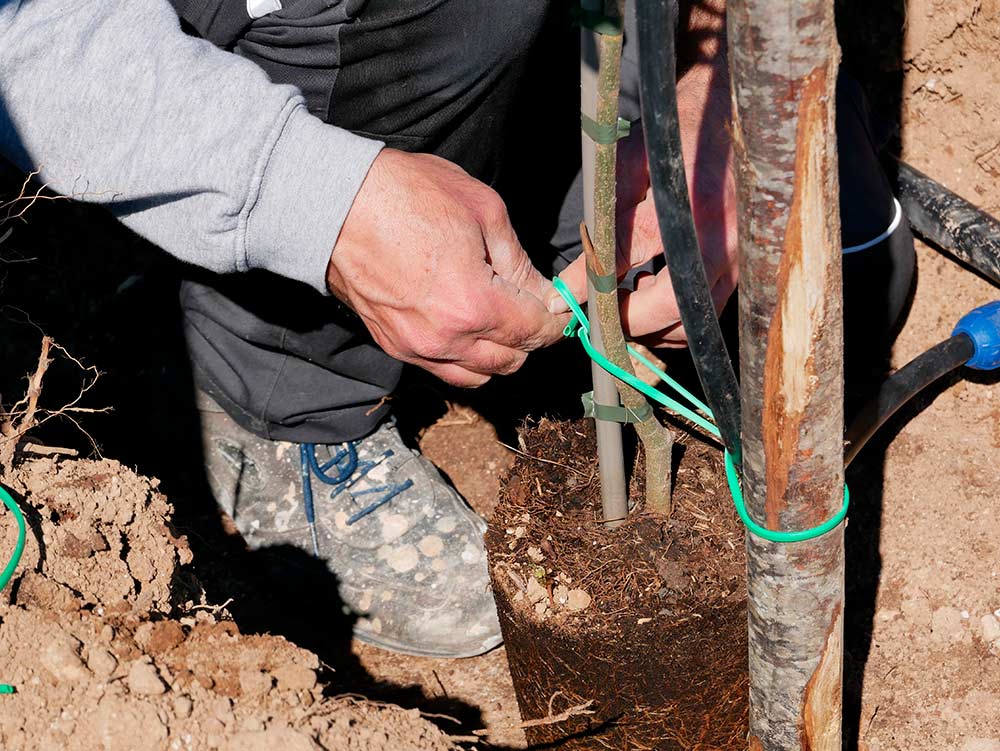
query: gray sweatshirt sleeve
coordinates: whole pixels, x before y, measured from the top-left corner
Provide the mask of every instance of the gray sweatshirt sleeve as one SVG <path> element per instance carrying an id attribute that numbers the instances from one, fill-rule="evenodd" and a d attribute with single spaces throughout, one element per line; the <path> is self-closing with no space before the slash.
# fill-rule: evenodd
<path id="1" fill-rule="evenodd" d="M 0 153 L 25 171 L 39 169 L 40 177 L 59 193 L 105 205 L 130 227 L 180 259 L 221 273 L 263 268 L 326 292 L 325 273 L 332 249 L 355 196 L 382 144 L 325 124 L 310 115 L 295 88 L 272 84 L 256 65 L 183 33 L 168 0 L 0 0 Z"/>

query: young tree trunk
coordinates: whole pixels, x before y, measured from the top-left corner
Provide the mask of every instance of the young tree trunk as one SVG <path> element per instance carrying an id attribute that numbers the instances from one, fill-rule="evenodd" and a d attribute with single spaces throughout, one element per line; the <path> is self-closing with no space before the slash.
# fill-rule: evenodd
<path id="1" fill-rule="evenodd" d="M 839 59 L 832 0 L 730 0 L 728 7 L 729 53 L 731 59 L 741 262 L 740 313 L 743 462 L 743 486 L 749 512 L 758 522 L 773 530 L 794 531 L 815 527 L 835 514 L 843 504 L 843 368 L 841 266 L 834 94 Z M 794 544 L 771 543 L 747 533 L 748 558 L 751 750 L 828 751 L 841 748 L 843 588 L 843 525 L 821 537 Z"/>
<path id="2" fill-rule="evenodd" d="M 608 144 L 596 143 L 593 222 L 589 226 L 592 237 L 588 239 L 586 227 L 581 230 L 588 266 L 598 277 L 615 274 L 617 242 L 616 229 L 616 167 L 617 145 L 613 142 Z M 623 405 L 633 414 L 644 418 L 634 424 L 644 448 L 646 472 L 646 505 L 652 510 L 669 516 L 671 509 L 672 434 L 658 420 L 642 394 L 624 383 L 617 383 Z M 595 120 L 598 126 L 614 131 L 617 127 L 622 43 L 622 34 L 598 34 L 599 67 L 596 94 Z M 608 358 L 628 372 L 635 374 L 627 349 L 620 318 L 618 290 L 596 291 L 591 284 L 590 294 L 596 294 L 597 319 L 593 327 L 599 326 Z"/>

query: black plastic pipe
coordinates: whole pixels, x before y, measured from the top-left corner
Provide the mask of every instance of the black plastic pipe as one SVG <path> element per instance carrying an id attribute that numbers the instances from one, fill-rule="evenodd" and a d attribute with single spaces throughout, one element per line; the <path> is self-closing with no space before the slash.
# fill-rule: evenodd
<path id="1" fill-rule="evenodd" d="M 724 342 L 705 272 L 690 203 L 683 160 L 677 107 L 675 37 L 678 15 L 677 0 L 639 0 L 636 4 L 639 50 L 641 111 L 652 190 L 667 265 L 692 357 L 708 404 L 714 415 L 724 443 L 737 465 L 741 464 L 739 389 L 731 359 Z"/>
<path id="2" fill-rule="evenodd" d="M 1000 222 L 996 219 L 913 167 L 900 160 L 898 174 L 899 200 L 912 228 L 925 239 L 929 240 L 953 257 L 971 266 L 995 283 L 1000 284 Z"/>
<path id="3" fill-rule="evenodd" d="M 934 346 L 898 370 L 883 383 L 878 392 L 858 413 L 850 423 L 845 435 L 845 467 L 849 465 L 868 441 L 887 420 L 912 398 L 938 379 L 968 362 L 975 355 L 976 345 L 968 335 L 960 333 Z"/>

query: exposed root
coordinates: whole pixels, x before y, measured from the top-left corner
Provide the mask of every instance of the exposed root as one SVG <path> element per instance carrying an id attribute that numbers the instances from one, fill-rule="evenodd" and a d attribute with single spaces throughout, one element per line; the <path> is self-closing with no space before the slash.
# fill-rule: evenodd
<path id="1" fill-rule="evenodd" d="M 58 416 L 70 420 L 87 438 L 97 452 L 97 447 L 91 436 L 81 427 L 74 414 L 107 412 L 109 408 L 91 408 L 78 406 L 83 397 L 96 383 L 100 374 L 94 366 L 86 366 L 48 336 L 43 336 L 38 360 L 35 370 L 27 376 L 28 383 L 25 394 L 15 403 L 7 408 L 0 398 L 0 470 L 10 468 L 20 444 L 29 431 Z M 59 353 L 78 367 L 84 372 L 84 379 L 77 396 L 70 402 L 57 409 L 46 409 L 39 404 L 44 376 L 54 360 L 54 353 Z"/>

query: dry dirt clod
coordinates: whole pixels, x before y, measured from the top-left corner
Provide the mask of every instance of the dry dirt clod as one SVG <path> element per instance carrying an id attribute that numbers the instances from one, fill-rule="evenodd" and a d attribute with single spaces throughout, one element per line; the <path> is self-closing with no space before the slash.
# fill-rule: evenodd
<path id="1" fill-rule="evenodd" d="M 118 661 L 108 650 L 103 647 L 94 645 L 90 648 L 87 660 L 87 665 L 92 672 L 99 678 L 105 679 L 111 676 L 118 666 Z"/>
<path id="2" fill-rule="evenodd" d="M 126 680 L 129 690 L 134 694 L 146 696 L 153 696 L 165 693 L 167 688 L 155 666 L 148 662 L 142 661 L 137 661 L 132 664 Z"/>
<path id="3" fill-rule="evenodd" d="M 65 637 L 57 639 L 45 650 L 41 659 L 42 665 L 60 682 L 80 682 L 85 680 L 89 677 L 90 673 L 78 653 L 80 642 L 67 634 Z"/>
<path id="4" fill-rule="evenodd" d="M 286 751 L 320 751 L 320 747 L 308 736 L 292 728 L 285 727 L 281 728 L 273 728 L 257 732 L 242 732 L 237 734 L 223 747 L 224 751 L 272 751 L 277 748 Z"/>
<path id="5" fill-rule="evenodd" d="M 310 691 L 318 685 L 315 671 L 300 665 L 289 664 L 277 668 L 273 674 L 280 690 L 297 691 Z"/>

